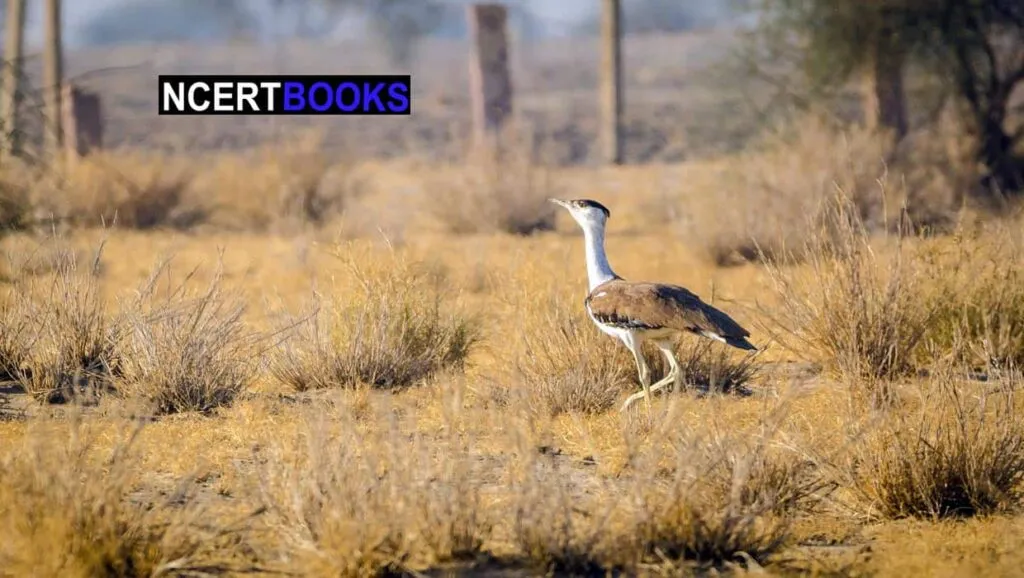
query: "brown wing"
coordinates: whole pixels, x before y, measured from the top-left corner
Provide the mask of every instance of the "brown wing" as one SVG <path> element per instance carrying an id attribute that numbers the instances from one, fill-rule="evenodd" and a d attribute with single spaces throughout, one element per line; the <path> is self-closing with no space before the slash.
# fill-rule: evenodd
<path id="1" fill-rule="evenodd" d="M 665 328 L 717 335 L 724 339 L 742 340 L 751 334 L 728 315 L 704 302 L 696 295 L 681 286 L 655 283 L 634 283 L 616 279 L 596 287 L 586 299 L 586 306 L 597 321 L 617 327 L 640 329 L 658 329 Z"/>

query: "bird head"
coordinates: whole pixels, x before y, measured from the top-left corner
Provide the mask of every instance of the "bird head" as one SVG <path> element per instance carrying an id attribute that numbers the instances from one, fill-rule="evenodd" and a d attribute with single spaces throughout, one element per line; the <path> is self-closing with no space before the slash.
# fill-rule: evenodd
<path id="1" fill-rule="evenodd" d="M 581 199 L 563 200 L 551 198 L 549 201 L 565 208 L 581 227 L 585 229 L 589 229 L 603 227 L 610 216 L 610 211 L 603 205 L 597 201 L 586 199 Z"/>

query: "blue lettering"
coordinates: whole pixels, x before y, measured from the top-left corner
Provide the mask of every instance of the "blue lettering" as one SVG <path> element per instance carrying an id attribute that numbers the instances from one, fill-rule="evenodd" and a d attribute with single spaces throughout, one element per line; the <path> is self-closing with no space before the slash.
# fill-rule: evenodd
<path id="1" fill-rule="evenodd" d="M 325 82 L 317 82 L 310 86 L 308 100 L 311 107 L 318 112 L 323 112 L 329 109 L 332 104 L 332 93 L 331 86 Z M 318 88 L 323 89 L 327 96 L 326 100 L 322 105 L 318 105 L 314 98 L 314 93 Z"/>
<path id="2" fill-rule="evenodd" d="M 377 83 L 374 85 L 370 83 L 364 83 L 364 96 L 363 111 L 366 112 L 370 111 L 371 102 L 376 104 L 375 110 L 381 112 L 385 111 L 384 105 L 380 97 L 380 93 L 386 84 L 382 83 Z"/>
<path id="3" fill-rule="evenodd" d="M 306 100 L 304 96 L 304 87 L 302 83 L 298 82 L 284 82 L 284 110 L 289 112 L 298 111 L 302 111 L 305 107 Z"/>
<path id="4" fill-rule="evenodd" d="M 394 83 L 389 86 L 388 93 L 390 100 L 387 106 L 391 112 L 399 113 L 408 111 L 410 107 L 409 94 L 409 85 L 400 83 Z M 397 101 L 398 105 L 395 104 Z"/>
<path id="5" fill-rule="evenodd" d="M 352 82 L 344 82 L 336 89 L 336 102 L 339 109 L 345 112 L 353 112 L 358 108 L 360 101 L 360 87 L 356 84 Z M 346 89 L 351 89 L 354 96 L 350 104 L 346 104 L 345 101 L 344 94 Z"/>

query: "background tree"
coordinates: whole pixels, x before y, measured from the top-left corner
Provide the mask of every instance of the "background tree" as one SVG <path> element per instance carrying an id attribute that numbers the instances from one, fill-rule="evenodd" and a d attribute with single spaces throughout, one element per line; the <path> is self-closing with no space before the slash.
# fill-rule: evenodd
<path id="1" fill-rule="evenodd" d="M 1014 90 L 1024 79 L 1024 3 L 1019 0 L 757 0 L 752 4 L 759 21 L 752 39 L 759 58 L 790 62 L 808 84 L 814 97 L 826 96 L 861 72 L 868 78 L 866 97 L 868 120 L 893 128 L 899 136 L 907 130 L 907 106 L 903 88 L 904 63 L 913 62 L 940 82 L 942 87 L 957 99 L 972 134 L 977 160 L 987 168 L 986 185 L 1004 193 L 1024 191 L 1024 163 L 1017 148 L 1024 136 L 1020 118 L 1023 108 L 1011 109 Z"/>

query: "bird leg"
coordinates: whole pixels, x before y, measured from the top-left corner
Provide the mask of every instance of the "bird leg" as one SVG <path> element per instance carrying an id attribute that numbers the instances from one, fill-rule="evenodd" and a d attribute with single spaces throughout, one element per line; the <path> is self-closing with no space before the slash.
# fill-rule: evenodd
<path id="1" fill-rule="evenodd" d="M 673 386 L 676 391 L 681 391 L 684 384 L 681 367 L 675 355 L 674 346 L 671 341 L 660 341 L 656 344 L 665 357 L 670 367 L 669 375 L 673 377 Z"/>
<path id="2" fill-rule="evenodd" d="M 621 411 L 625 411 L 633 401 L 642 397 L 646 400 L 647 412 L 650 418 L 650 371 L 642 352 L 641 348 L 642 344 L 640 340 L 635 338 L 623 338 L 624 343 L 633 355 L 638 369 L 639 377 L 643 391 L 633 395 L 628 398 Z"/>
<path id="3" fill-rule="evenodd" d="M 644 398 L 648 400 L 648 408 L 649 404 L 650 394 L 660 390 L 661 389 L 674 381 L 674 376 L 669 375 L 644 390 L 645 391 L 638 392 L 628 397 L 620 411 L 625 411 L 631 404 L 640 399 Z"/>
<path id="4" fill-rule="evenodd" d="M 625 402 L 621 411 L 625 411 L 633 403 L 642 397 L 649 398 L 650 394 L 660 390 L 671 383 L 678 388 L 682 383 L 682 374 L 681 367 L 675 356 L 673 345 L 669 342 L 665 341 L 661 341 L 656 344 L 665 356 L 670 366 L 670 370 L 664 378 L 646 388 L 643 392 L 639 392 L 630 396 Z"/>

